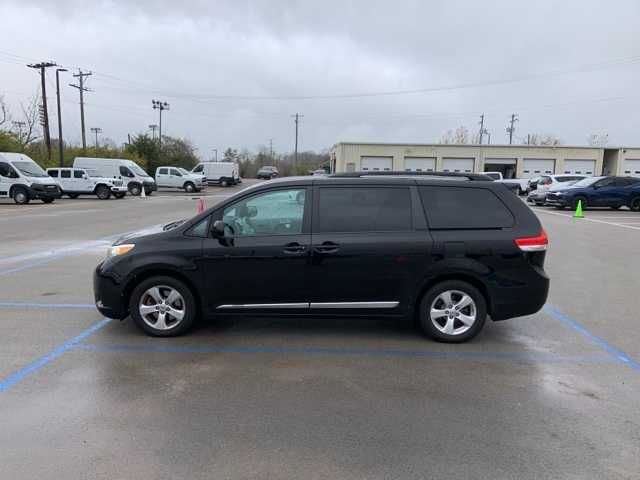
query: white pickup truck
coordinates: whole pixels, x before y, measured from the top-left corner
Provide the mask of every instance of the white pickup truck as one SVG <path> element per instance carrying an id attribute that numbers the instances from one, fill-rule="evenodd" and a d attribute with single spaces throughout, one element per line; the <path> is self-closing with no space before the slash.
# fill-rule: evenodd
<path id="1" fill-rule="evenodd" d="M 484 172 L 482 173 L 494 179 L 494 181 L 502 183 L 506 185 L 509 189 L 513 191 L 519 195 L 525 195 L 527 191 L 529 179 L 504 179 L 501 172 Z"/>

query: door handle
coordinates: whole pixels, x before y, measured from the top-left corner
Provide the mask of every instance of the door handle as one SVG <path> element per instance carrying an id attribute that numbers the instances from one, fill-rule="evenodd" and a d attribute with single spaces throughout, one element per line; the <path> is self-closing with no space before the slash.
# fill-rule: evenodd
<path id="1" fill-rule="evenodd" d="M 314 246 L 314 250 L 316 253 L 325 254 L 330 254 L 338 252 L 340 246 L 336 243 L 328 241 L 326 241 L 319 245 Z"/>
<path id="2" fill-rule="evenodd" d="M 300 254 L 305 252 L 307 247 L 296 242 L 291 242 L 293 243 L 286 244 L 284 247 L 283 252 L 286 254 Z"/>

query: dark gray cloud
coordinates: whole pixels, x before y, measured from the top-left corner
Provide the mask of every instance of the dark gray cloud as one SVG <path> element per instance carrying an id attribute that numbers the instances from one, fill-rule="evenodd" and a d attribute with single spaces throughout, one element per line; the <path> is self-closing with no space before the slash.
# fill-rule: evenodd
<path id="1" fill-rule="evenodd" d="M 49 2 L 5 0 L 0 6 L 4 30 L 0 45 L 1 90 L 13 105 L 37 88 L 37 77 L 20 64 L 27 60 L 52 59 L 69 66 L 95 70 L 89 84 L 95 91 L 88 95 L 88 124 L 101 126 L 105 134 L 120 142 L 157 120 L 150 99 L 163 98 L 172 104 L 165 118 L 165 132 L 192 138 L 204 156 L 214 147 L 245 146 L 255 149 L 272 137 L 278 150 L 291 150 L 293 137 L 292 113 L 302 112 L 301 141 L 303 148 L 323 148 L 346 138 L 379 141 L 435 141 L 444 131 L 463 125 L 475 130 L 478 114 L 484 111 L 494 140 L 502 142 L 509 113 L 520 113 L 519 136 L 531 132 L 553 132 L 567 143 L 584 143 L 589 132 L 608 132 L 613 143 L 639 144 L 640 96 L 637 88 L 640 69 L 640 3 L 634 0 L 612 2 L 590 1 L 569 2 L 471 1 L 321 1 L 120 1 L 82 2 L 73 0 Z M 65 89 L 64 118 L 70 138 L 79 139 L 76 91 Z M 461 88 L 420 93 L 352 98 L 291 98 L 421 89 L 442 86 L 466 86 Z M 493 83 L 493 80 L 521 79 L 517 82 Z M 287 97 L 278 99 L 245 97 Z"/>

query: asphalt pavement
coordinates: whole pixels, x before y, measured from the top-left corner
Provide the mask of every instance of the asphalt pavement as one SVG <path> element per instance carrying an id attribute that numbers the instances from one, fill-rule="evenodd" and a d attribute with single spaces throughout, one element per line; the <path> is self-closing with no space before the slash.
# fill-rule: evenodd
<path id="1" fill-rule="evenodd" d="M 229 478 L 384 479 L 464 478 L 483 479 L 634 479 L 640 477 L 640 289 L 640 213 L 587 210 L 585 219 L 573 219 L 569 212 L 535 208 L 552 242 L 545 267 L 552 281 L 548 305 L 536 315 L 500 322 L 490 322 L 474 341 L 461 345 L 438 344 L 423 337 L 410 323 L 367 319 L 233 319 L 203 325 L 181 338 L 157 339 L 145 336 L 129 321 L 107 321 L 93 308 L 91 274 L 112 240 L 122 233 L 195 214 L 197 195 L 165 194 L 103 201 L 88 198 L 19 207 L 0 203 L 0 478 L 193 479 Z M 238 189 L 208 188 L 204 197 L 209 207 Z"/>

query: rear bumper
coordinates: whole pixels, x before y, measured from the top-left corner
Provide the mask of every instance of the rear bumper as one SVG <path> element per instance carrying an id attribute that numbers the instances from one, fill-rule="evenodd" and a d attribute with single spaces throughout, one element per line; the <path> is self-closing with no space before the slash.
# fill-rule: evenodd
<path id="1" fill-rule="evenodd" d="M 544 202 L 548 205 L 553 206 L 568 206 L 569 202 L 567 198 L 563 197 L 556 197 L 548 195 L 547 196 Z"/>
<path id="2" fill-rule="evenodd" d="M 516 286 L 502 287 L 494 287 L 490 293 L 491 300 L 490 315 L 493 320 L 505 320 L 510 318 L 534 314 L 540 310 L 546 302 L 548 294 L 550 281 L 543 269 L 533 266 L 533 270 L 527 274 L 522 284 Z"/>
<path id="3" fill-rule="evenodd" d="M 112 193 L 127 193 L 128 191 L 127 187 L 123 186 L 111 186 L 110 189 Z"/>
<path id="4" fill-rule="evenodd" d="M 93 277 L 94 297 L 96 307 L 103 316 L 114 319 L 123 319 L 128 315 L 128 311 L 123 292 L 122 286 L 116 282 L 113 278 L 103 275 L 100 270 L 102 265 L 101 263 L 94 271 Z"/>

